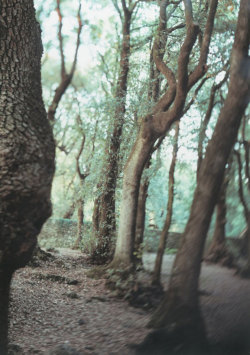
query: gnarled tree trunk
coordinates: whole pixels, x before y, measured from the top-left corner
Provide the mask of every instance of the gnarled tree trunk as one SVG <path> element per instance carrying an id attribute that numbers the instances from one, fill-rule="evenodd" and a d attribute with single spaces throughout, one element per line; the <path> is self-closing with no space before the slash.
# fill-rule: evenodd
<path id="1" fill-rule="evenodd" d="M 0 87 L 0 198 L 0 318 L 0 354 L 7 355 L 7 331 L 8 325 L 7 320 L 9 287 L 12 274 L 17 268 L 22 267 L 28 262 L 37 243 L 37 237 L 43 224 L 51 214 L 50 190 L 54 171 L 54 143 L 51 130 L 47 118 L 42 99 L 40 65 L 42 49 L 40 29 L 35 17 L 35 12 L 32 0 L 17 1 L 13 0 L 2 0 L 0 7 L 0 41 L 1 45 L 0 56 L 0 76 L 1 80 Z"/>

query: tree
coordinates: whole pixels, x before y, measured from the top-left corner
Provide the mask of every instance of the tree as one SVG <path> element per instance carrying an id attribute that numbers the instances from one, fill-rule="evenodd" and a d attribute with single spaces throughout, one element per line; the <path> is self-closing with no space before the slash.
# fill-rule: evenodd
<path id="1" fill-rule="evenodd" d="M 202 256 L 207 232 L 213 211 L 218 198 L 227 161 L 236 139 L 241 120 L 250 98 L 250 59 L 248 54 L 250 42 L 250 9 L 248 0 L 241 0 L 236 32 L 231 56 L 230 77 L 228 94 L 220 114 L 212 137 L 207 147 L 205 156 L 201 165 L 197 185 L 194 196 L 189 219 L 184 232 L 181 245 L 175 260 L 168 290 L 162 303 L 151 318 L 150 325 L 157 328 L 164 328 L 162 332 L 165 336 L 170 327 L 180 333 L 186 330 L 187 339 L 192 342 L 196 339 L 205 340 L 205 329 L 199 306 L 198 287 Z M 162 336 L 161 345 L 166 343 Z"/>
<path id="2" fill-rule="evenodd" d="M 201 29 L 194 21 L 191 1 L 184 1 L 185 9 L 186 35 L 181 47 L 178 58 L 178 73 L 176 77 L 173 71 L 162 59 L 158 51 L 161 36 L 167 36 L 175 27 L 171 29 L 167 28 L 167 18 L 165 13 L 168 2 L 164 1 L 160 1 L 160 22 L 154 44 L 156 48 L 154 58 L 157 67 L 167 81 L 167 89 L 149 113 L 141 119 L 141 126 L 132 150 L 124 168 L 123 187 L 123 195 L 121 205 L 119 228 L 114 258 L 110 266 L 113 267 L 122 263 L 124 267 L 130 267 L 133 263 L 133 250 L 135 234 L 136 215 L 140 182 L 142 172 L 156 141 L 167 133 L 173 123 L 182 117 L 184 107 L 187 95 L 190 90 L 207 71 L 206 63 L 217 5 L 217 0 L 211 0 L 204 33 L 201 43 L 200 54 L 196 67 L 189 73 L 188 66 L 191 53 Z"/>
<path id="3" fill-rule="evenodd" d="M 96 248 L 92 252 L 91 259 L 96 262 L 102 264 L 110 260 L 112 253 L 112 243 L 116 228 L 115 203 L 115 194 L 118 174 L 119 158 L 122 132 L 125 118 L 126 103 L 127 87 L 129 68 L 130 50 L 131 52 L 130 43 L 131 19 L 137 3 L 129 1 L 129 5 L 126 4 L 126 0 L 122 0 L 123 17 L 117 6 L 122 22 L 122 43 L 120 55 L 120 63 L 119 74 L 116 86 L 116 91 L 114 95 L 115 103 L 114 122 L 107 151 L 107 157 L 103 167 L 104 173 L 101 178 L 101 182 L 98 184 L 98 188 L 101 189 L 101 194 L 96 198 L 93 216 L 93 229 L 94 235 L 97 240 Z"/>
<path id="4" fill-rule="evenodd" d="M 35 12 L 32 0 L 25 0 L 18 2 L 11 0 L 2 0 L 0 8 L 0 15 L 1 19 L 0 30 L 1 49 L 0 54 L 1 67 L 0 72 L 1 80 L 0 103 L 0 149 L 1 153 L 0 160 L 0 247 L 1 251 L 0 266 L 0 354 L 7 355 L 7 342 L 9 289 L 12 275 L 16 269 L 24 266 L 30 259 L 37 242 L 37 237 L 45 220 L 50 216 L 51 212 L 50 194 L 52 179 L 54 172 L 54 142 L 42 99 L 41 80 L 40 74 L 42 47 L 40 29 L 35 17 Z"/>

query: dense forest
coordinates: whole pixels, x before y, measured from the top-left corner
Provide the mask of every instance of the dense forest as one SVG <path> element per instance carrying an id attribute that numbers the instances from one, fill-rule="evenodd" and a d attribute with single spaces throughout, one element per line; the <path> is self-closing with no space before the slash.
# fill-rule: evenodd
<path id="1" fill-rule="evenodd" d="M 0 6 L 0 284 L 0 355 L 14 354 L 8 345 L 8 315 L 11 281 L 18 270 L 54 262 L 59 249 L 71 249 L 89 265 L 84 272 L 89 279 L 105 280 L 105 288 L 114 292 L 123 301 L 142 308 L 149 304 L 147 311 L 149 331 L 141 343 L 130 347 L 126 354 L 184 354 L 188 355 L 223 354 L 246 355 L 250 350 L 250 320 L 233 342 L 210 342 L 200 302 L 201 294 L 199 283 L 202 265 L 213 265 L 234 270 L 232 275 L 248 282 L 250 275 L 250 169 L 249 165 L 250 149 L 250 61 L 249 56 L 250 34 L 250 1 L 245 0 L 104 0 L 97 2 L 89 0 L 2 0 Z M 167 285 L 163 271 L 164 257 L 174 256 Z M 76 350 L 60 348 L 47 354 L 82 354 Z M 150 254 L 153 259 L 151 271 L 147 270 L 145 258 Z"/>

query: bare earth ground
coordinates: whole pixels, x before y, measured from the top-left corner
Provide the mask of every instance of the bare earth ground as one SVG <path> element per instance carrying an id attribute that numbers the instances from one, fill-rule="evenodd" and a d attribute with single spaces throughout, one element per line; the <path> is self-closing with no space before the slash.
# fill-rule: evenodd
<path id="1" fill-rule="evenodd" d="M 84 354 L 110 355 L 115 354 L 124 355 L 132 353 L 126 345 L 141 342 L 150 330 L 145 327 L 150 317 L 150 312 L 131 307 L 126 302 L 113 297 L 111 292 L 104 287 L 105 280 L 95 280 L 87 277 L 86 272 L 89 268 L 84 255 L 79 252 L 68 249 L 61 249 L 54 262 L 49 262 L 35 268 L 27 267 L 16 272 L 12 285 L 10 325 L 10 342 L 19 345 L 22 349 L 24 354 L 42 354 L 60 344 L 68 344 Z M 206 324 L 209 337 L 214 340 L 220 340 L 224 337 L 234 337 L 239 332 L 245 331 L 249 325 L 250 315 L 250 282 L 234 275 L 236 270 L 203 264 L 200 287 L 202 309 Z M 163 278 L 166 287 L 174 256 L 165 256 L 163 268 Z M 151 271 L 155 254 L 145 254 L 144 261 L 147 269 Z M 55 275 L 60 275 L 59 280 Z"/>

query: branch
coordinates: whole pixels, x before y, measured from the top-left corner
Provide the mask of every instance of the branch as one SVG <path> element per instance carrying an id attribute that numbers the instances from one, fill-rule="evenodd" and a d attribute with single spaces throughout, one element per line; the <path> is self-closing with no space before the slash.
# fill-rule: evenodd
<path id="1" fill-rule="evenodd" d="M 173 101 L 175 96 L 176 90 L 176 81 L 175 76 L 173 72 L 167 65 L 163 60 L 167 39 L 167 24 L 166 9 L 168 4 L 168 0 L 162 0 L 160 7 L 160 14 L 159 23 L 152 50 L 153 57 L 155 64 L 157 68 L 165 77 L 167 81 L 169 86 L 167 91 L 164 95 L 158 102 L 155 106 L 153 110 L 153 114 L 167 109 Z"/>
<path id="2" fill-rule="evenodd" d="M 76 156 L 76 169 L 79 177 L 81 181 L 82 181 L 89 175 L 85 173 L 85 174 L 81 172 L 79 160 L 80 160 L 80 157 L 84 148 L 86 137 L 85 133 L 83 133 L 82 138 L 81 144 L 78 152 Z"/>
<path id="3" fill-rule="evenodd" d="M 69 74 L 71 77 L 72 78 L 75 71 L 77 60 L 78 51 L 80 46 L 80 36 L 82 29 L 83 26 L 81 16 L 81 4 L 80 2 L 77 15 L 78 25 L 77 37 L 76 46 L 75 52 L 74 59 L 70 72 L 70 74 Z"/>
<path id="4" fill-rule="evenodd" d="M 183 115 L 186 114 L 194 102 L 197 97 L 198 93 L 204 84 L 204 83 L 210 78 L 206 76 L 200 83 L 195 90 L 194 94 L 193 94 L 192 98 L 188 103 L 183 111 Z"/>
<path id="5" fill-rule="evenodd" d="M 76 68 L 77 59 L 78 51 L 80 44 L 80 36 L 82 28 L 82 22 L 80 13 L 81 7 L 80 3 L 79 8 L 77 15 L 78 23 L 78 28 L 76 46 L 74 58 L 71 69 L 69 75 L 66 71 L 65 64 L 65 60 L 63 48 L 63 39 L 61 31 L 62 29 L 62 15 L 60 9 L 60 0 L 57 0 L 57 11 L 59 18 L 59 31 L 58 33 L 60 46 L 61 60 L 61 80 L 55 92 L 54 96 L 50 105 L 48 109 L 48 117 L 49 121 L 53 124 L 55 120 L 55 114 L 59 103 L 63 95 L 67 89 L 71 82 Z"/>
<path id="6" fill-rule="evenodd" d="M 218 3 L 218 0 L 211 0 L 209 12 L 207 20 L 204 34 L 201 45 L 199 62 L 197 66 L 193 72 L 190 75 L 188 79 L 188 87 L 189 89 L 206 73 L 207 69 L 207 65 L 206 65 L 212 33 L 213 32 L 214 22 L 216 12 Z"/>
<path id="7" fill-rule="evenodd" d="M 58 35 L 60 51 L 61 61 L 61 77 L 64 78 L 66 74 L 65 65 L 65 60 L 63 44 L 62 27 L 62 15 L 60 7 L 60 0 L 57 0 L 57 5 L 56 10 L 58 15 L 59 21 Z"/>
<path id="8" fill-rule="evenodd" d="M 212 113 L 213 109 L 215 106 L 217 102 L 215 102 L 215 97 L 216 93 L 222 86 L 225 83 L 229 76 L 229 69 L 228 69 L 223 79 L 217 84 L 213 84 L 213 85 L 210 92 L 209 102 L 205 117 L 203 121 L 201 123 L 199 135 L 198 140 L 198 152 L 197 173 L 197 178 L 203 158 L 203 145 L 205 138 L 206 134 L 206 130 L 208 126 Z"/>

